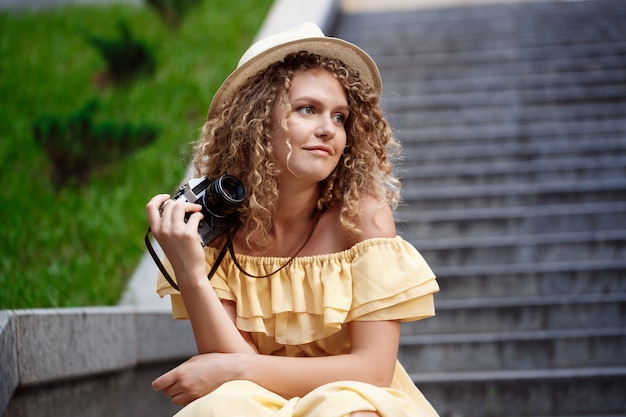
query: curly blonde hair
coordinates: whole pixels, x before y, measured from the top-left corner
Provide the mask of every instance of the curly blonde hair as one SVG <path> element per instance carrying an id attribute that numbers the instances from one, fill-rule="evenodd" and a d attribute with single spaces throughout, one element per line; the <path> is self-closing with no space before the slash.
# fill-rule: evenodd
<path id="1" fill-rule="evenodd" d="M 282 108 L 288 116 L 291 111 L 288 96 L 292 78 L 295 72 L 321 68 L 331 73 L 343 86 L 351 112 L 345 123 L 347 141 L 345 149 L 335 170 L 321 183 L 317 207 L 321 211 L 340 204 L 340 222 L 347 231 L 358 232 L 361 196 L 371 196 L 395 209 L 400 199 L 400 181 L 394 176 L 392 162 L 399 156 L 400 145 L 395 139 L 379 105 L 379 97 L 370 86 L 362 82 L 358 74 L 346 67 L 340 60 L 328 58 L 303 51 L 285 56 L 283 61 L 275 63 L 248 80 L 238 94 L 229 102 L 219 103 L 217 117 L 207 120 L 202 128 L 202 134 L 196 145 L 194 163 L 196 175 L 214 178 L 227 173 L 238 177 L 246 185 L 247 201 L 240 210 L 241 231 L 250 247 L 263 245 L 269 231 L 278 196 L 277 180 L 280 170 L 272 145 L 272 111 Z M 286 132 L 286 120 L 281 125 Z"/>

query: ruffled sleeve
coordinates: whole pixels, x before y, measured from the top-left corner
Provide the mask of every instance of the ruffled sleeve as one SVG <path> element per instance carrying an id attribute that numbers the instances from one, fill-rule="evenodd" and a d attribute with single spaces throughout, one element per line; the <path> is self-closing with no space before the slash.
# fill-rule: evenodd
<path id="1" fill-rule="evenodd" d="M 187 319 L 189 318 L 181 295 L 179 291 L 173 288 L 160 271 L 159 271 L 157 276 L 156 291 L 158 295 L 162 298 L 169 295 L 172 308 L 172 315 L 174 319 Z M 172 266 L 168 259 L 164 256 L 161 261 L 166 271 L 176 283 L 176 279 Z"/>
<path id="2" fill-rule="evenodd" d="M 440 291 L 433 272 L 419 252 L 407 242 L 399 238 L 391 240 L 375 240 L 365 247 L 359 256 L 354 258 L 351 267 L 353 282 L 353 298 L 347 320 L 392 320 L 413 321 L 434 316 L 434 299 L 433 294 Z"/>
<path id="3" fill-rule="evenodd" d="M 359 243 L 346 251 L 324 255 L 296 258 L 285 268 L 267 278 L 251 278 L 240 271 L 228 255 L 223 260 L 211 282 L 218 296 L 222 299 L 235 301 L 237 310 L 236 324 L 238 328 L 244 331 L 261 334 L 281 345 L 303 345 L 329 337 L 341 331 L 343 324 L 353 320 L 393 320 L 410 321 L 434 316 L 433 294 L 439 290 L 434 274 L 416 249 L 400 237 L 371 239 Z M 262 275 L 273 272 L 286 262 L 286 258 L 258 257 L 238 255 L 237 260 L 249 274 Z M 160 275 L 156 289 L 161 296 L 170 294 L 171 298 L 174 318 L 187 318 L 180 294 L 169 285 Z M 217 250 L 209 248 L 207 252 L 207 272 L 216 258 Z"/>

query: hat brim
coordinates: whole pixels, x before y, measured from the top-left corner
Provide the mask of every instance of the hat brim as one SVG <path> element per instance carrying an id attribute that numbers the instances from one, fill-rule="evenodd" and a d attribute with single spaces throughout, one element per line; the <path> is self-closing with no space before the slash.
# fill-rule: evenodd
<path id="1" fill-rule="evenodd" d="M 215 94 L 209 108 L 208 116 L 209 120 L 217 115 L 215 113 L 222 103 L 229 102 L 237 90 L 251 77 L 272 64 L 283 60 L 288 54 L 304 51 L 326 57 L 338 59 L 351 69 L 358 72 L 362 80 L 369 84 L 379 97 L 382 91 L 382 81 L 377 67 L 374 61 L 365 51 L 353 44 L 337 38 L 325 37 L 312 37 L 284 43 L 270 48 L 255 56 L 240 66 L 229 75 Z"/>

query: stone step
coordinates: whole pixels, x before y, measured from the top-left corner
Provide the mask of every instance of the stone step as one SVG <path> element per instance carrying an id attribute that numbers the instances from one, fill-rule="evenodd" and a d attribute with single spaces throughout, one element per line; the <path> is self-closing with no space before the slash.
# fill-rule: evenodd
<path id="1" fill-rule="evenodd" d="M 487 77 L 441 77 L 436 73 L 431 74 L 423 81 L 389 80 L 385 79 L 382 101 L 385 108 L 394 109 L 396 105 L 401 104 L 404 100 L 416 96 L 435 96 L 441 94 L 457 94 L 486 92 L 517 91 L 521 93 L 529 89 L 534 90 L 560 88 L 583 85 L 620 85 L 626 82 L 626 75 L 622 68 L 615 69 L 607 68 L 597 68 L 593 70 L 571 72 L 549 73 L 538 73 L 518 75 L 494 75 Z"/>
<path id="2" fill-rule="evenodd" d="M 394 37 L 399 40 L 413 39 L 420 45 L 430 50 L 448 49 L 461 51 L 473 46 L 480 47 L 483 43 L 495 47 L 499 45 L 508 46 L 513 45 L 520 46 L 544 44 L 551 39 L 557 39 L 564 45 L 571 45 L 581 42 L 594 40 L 599 42 L 622 37 L 624 32 L 623 25 L 619 25 L 620 17 L 607 13 L 605 9 L 590 11 L 586 9 L 587 16 L 577 13 L 568 13 L 564 7 L 559 10 L 561 18 L 537 28 L 535 19 L 546 17 L 539 12 L 528 16 L 526 9 L 523 14 L 514 9 L 515 5 L 508 5 L 506 11 L 503 7 L 500 14 L 491 13 L 489 6 L 476 7 L 480 14 L 462 16 L 468 8 L 448 8 L 446 17 L 433 10 L 422 10 L 400 13 L 381 13 L 374 16 L 363 15 L 343 17 L 340 30 L 368 45 L 391 44 Z M 588 19 L 588 13 L 593 13 L 597 17 L 605 20 L 606 24 L 614 23 L 616 27 L 610 31 L 602 31 L 596 23 Z M 571 33 L 573 24 L 577 24 L 577 37 L 573 39 Z M 374 23 L 378 26 L 376 31 L 369 30 Z"/>
<path id="3" fill-rule="evenodd" d="M 610 294 L 614 292 L 622 293 L 626 292 L 626 259 L 602 260 L 589 260 L 577 259 L 573 261 L 562 261 L 538 263 L 534 262 L 507 264 L 471 264 L 459 265 L 443 264 L 439 265 L 431 263 L 442 291 L 437 294 L 437 299 L 464 299 L 519 296 L 538 296 L 594 294 Z"/>
<path id="4" fill-rule="evenodd" d="M 432 57 L 438 59 L 447 54 L 463 58 L 468 61 L 497 58 L 502 59 L 540 59 L 551 54 L 558 54 L 565 50 L 591 57 L 616 51 L 623 51 L 622 40 L 624 36 L 623 29 L 610 34 L 593 27 L 585 28 L 583 24 L 577 34 L 576 39 L 572 40 L 571 31 L 553 28 L 546 30 L 530 31 L 523 28 L 508 28 L 514 30 L 494 36 L 493 32 L 485 29 L 459 35 L 458 31 L 454 31 L 423 33 L 425 26 L 412 31 L 405 31 L 401 37 L 393 37 L 384 33 L 368 42 L 368 51 L 378 58 L 405 60 L 409 57 L 419 56 L 418 61 L 427 60 Z M 442 65 L 448 65 L 442 59 Z"/>
<path id="5" fill-rule="evenodd" d="M 488 207 L 441 210 L 413 210 L 409 207 L 401 207 L 396 213 L 398 233 L 404 236 L 415 236 L 417 241 L 433 238 L 455 238 L 461 236 L 476 236 L 510 235 L 554 231 L 578 231 L 626 229 L 626 201 L 593 203 L 541 205 L 536 206 Z"/>
<path id="6" fill-rule="evenodd" d="M 610 260 L 626 258 L 626 230 L 594 230 L 578 232 L 558 232 L 521 235 L 473 236 L 468 237 L 462 236 L 454 238 L 433 238 L 421 240 L 409 235 L 405 236 L 415 243 L 424 257 L 433 265 L 504 264 L 531 262 L 543 263 L 548 262 L 582 260 Z"/>
<path id="7" fill-rule="evenodd" d="M 558 330 L 569 330 L 591 328 L 610 328 L 626 326 L 626 293 L 613 292 L 608 294 L 599 293 L 591 294 L 569 294 L 533 295 L 519 296 L 514 293 L 506 296 L 487 298 L 453 299 L 436 296 L 436 317 L 403 324 L 401 333 L 405 336 L 414 336 L 418 338 L 424 335 L 511 332 Z"/>
<path id="8" fill-rule="evenodd" d="M 623 68 L 626 62 L 626 56 L 610 55 L 578 60 L 574 57 L 549 56 L 542 60 L 528 61 L 518 61 L 504 62 L 494 66 L 486 65 L 480 62 L 463 65 L 446 67 L 431 66 L 417 62 L 392 62 L 386 63 L 374 54 L 374 59 L 383 63 L 378 66 L 385 74 L 385 79 L 395 80 L 400 79 L 408 81 L 428 78 L 433 72 L 437 72 L 437 77 L 462 77 L 467 78 L 500 75 L 513 75 L 528 76 L 528 74 L 539 74 L 569 71 L 589 71 L 596 67 L 601 67 L 607 69 L 618 69 Z"/>
<path id="9" fill-rule="evenodd" d="M 422 239 L 418 236 L 405 236 L 419 247 L 421 252 L 432 251 L 471 250 L 470 248 L 492 250 L 496 248 L 533 247 L 559 245 L 574 245 L 585 243 L 592 245 L 597 242 L 618 242 L 626 239 L 626 229 L 612 229 L 606 230 L 563 231 L 546 231 L 534 233 L 521 234 L 478 236 L 458 236 L 451 238 L 433 237 Z M 620 259 L 619 253 L 615 253 L 615 259 Z"/>
<path id="10" fill-rule="evenodd" d="M 447 122 L 457 125 L 471 125 L 477 123 L 485 124 L 503 120 L 507 121 L 528 122 L 539 120 L 569 119 L 581 117 L 588 119 L 622 116 L 626 113 L 626 82 L 623 86 L 614 84 L 590 85 L 526 88 L 522 91 L 514 89 L 491 91 L 441 92 L 433 94 L 405 96 L 401 99 L 387 100 L 384 108 L 393 116 L 393 121 L 403 128 L 413 126 L 437 126 Z"/>
<path id="11" fill-rule="evenodd" d="M 445 74 L 454 73 L 465 73 L 464 68 L 488 68 L 490 73 L 496 73 L 500 71 L 507 73 L 516 66 L 539 68 L 543 67 L 546 63 L 563 62 L 567 59 L 568 65 L 577 65 L 586 64 L 590 61 L 620 62 L 626 54 L 626 46 L 621 39 L 585 43 L 583 38 L 578 44 L 565 45 L 552 38 L 546 42 L 536 46 L 512 45 L 492 45 L 487 36 L 476 40 L 477 44 L 468 44 L 461 50 L 450 50 L 444 47 L 438 50 L 431 49 L 427 51 L 422 50 L 420 42 L 392 43 L 381 43 L 370 46 L 369 51 L 381 65 L 386 74 L 392 73 L 397 69 L 412 66 L 416 68 L 413 76 L 434 70 L 441 71 Z M 429 43 L 430 48 L 436 47 L 435 43 Z"/>
<path id="12" fill-rule="evenodd" d="M 413 210 L 433 210 L 479 208 L 493 206 L 515 206 L 592 203 L 597 202 L 616 202 L 626 200 L 626 178 L 574 181 L 553 181 L 533 184 L 525 183 L 497 185 L 455 186 L 436 188 L 410 189 L 404 189 L 402 195 L 405 202 Z"/>
<path id="13" fill-rule="evenodd" d="M 498 103 L 494 101 L 478 101 L 464 107 L 456 107 L 452 104 L 448 105 L 444 102 L 453 97 L 438 97 L 432 102 L 427 102 L 428 98 L 421 98 L 423 107 L 416 111 L 409 111 L 400 107 L 403 103 L 394 110 L 389 110 L 392 115 L 390 119 L 399 132 L 405 129 L 430 128 L 462 127 L 469 129 L 486 125 L 511 124 L 525 125 L 540 122 L 552 122 L 556 121 L 573 122 L 584 120 L 591 121 L 608 118 L 619 118 L 626 115 L 626 101 L 621 101 L 604 98 L 595 98 L 593 102 L 580 102 L 570 101 L 564 105 L 552 102 L 538 103 L 520 103 L 526 99 L 522 97 L 513 98 L 519 103 Z"/>
<path id="14" fill-rule="evenodd" d="M 464 28 L 446 28 L 445 24 L 435 23 L 441 27 L 435 28 L 428 24 L 413 23 L 412 27 L 404 30 L 399 34 L 397 30 L 382 27 L 370 36 L 364 33 L 350 32 L 351 40 L 367 46 L 367 51 L 384 66 L 388 63 L 390 67 L 395 61 L 405 62 L 409 61 L 428 64 L 435 62 L 443 66 L 448 65 L 444 57 L 451 56 L 454 63 L 459 57 L 465 62 L 483 62 L 487 64 L 510 60 L 540 60 L 550 56 L 569 56 L 594 58 L 599 56 L 622 52 L 624 35 L 623 22 L 605 16 L 607 26 L 613 19 L 616 30 L 608 31 L 589 25 L 584 21 L 573 22 L 564 21 L 565 25 L 577 25 L 576 37 L 572 36 L 571 28 L 554 26 L 537 29 L 531 28 L 528 21 L 525 27 L 521 20 L 513 21 L 508 19 L 455 22 Z"/>
<path id="15" fill-rule="evenodd" d="M 442 145 L 422 151 L 417 146 L 405 147 L 403 160 L 398 166 L 397 172 L 405 188 L 412 187 L 421 188 L 462 185 L 479 185 L 483 183 L 494 183 L 547 182 L 571 180 L 618 179 L 625 176 L 626 140 L 620 143 L 610 140 L 598 139 L 594 141 L 571 142 L 568 149 L 565 143 L 530 143 L 524 144 L 504 143 L 499 146 L 468 144 L 453 146 Z"/>
<path id="16" fill-rule="evenodd" d="M 444 161 L 437 163 L 433 162 L 429 164 L 403 166 L 399 171 L 404 188 L 415 187 L 419 189 L 446 186 L 456 186 L 502 184 L 518 184 L 522 178 L 531 183 L 570 180 L 586 180 L 590 181 L 601 178 L 613 178 L 626 177 L 626 149 L 623 155 L 608 155 L 581 157 L 577 155 L 558 158 L 540 155 L 531 160 L 517 160 L 504 162 L 498 161 L 493 162 L 459 161 L 453 165 Z"/>
<path id="17" fill-rule="evenodd" d="M 424 153 L 425 157 L 433 154 L 442 159 L 445 155 L 462 156 L 473 152 L 472 146 L 484 145 L 480 150 L 491 154 L 510 153 L 520 153 L 526 156 L 548 152 L 553 148 L 567 154 L 567 143 L 579 152 L 586 149 L 576 149 L 585 146 L 587 151 L 601 152 L 605 146 L 614 151 L 618 150 L 623 151 L 625 146 L 626 118 L 616 117 L 568 120 L 543 120 L 524 123 L 516 121 L 505 121 L 476 124 L 470 128 L 461 126 L 433 127 L 406 126 L 395 133 L 403 144 L 404 150 L 413 159 Z M 449 147 L 463 145 L 469 147 L 456 149 Z M 499 144 L 502 146 L 490 146 L 488 150 L 486 145 Z"/>
<path id="18" fill-rule="evenodd" d="M 623 26 L 619 25 L 624 15 L 624 6 L 618 1 L 607 0 L 581 5 L 569 1 L 558 4 L 547 2 L 499 4 L 493 5 L 476 5 L 472 7 L 449 7 L 437 9 L 367 14 L 352 16 L 343 16 L 339 29 L 369 44 L 396 36 L 402 39 L 415 36 L 429 44 L 436 38 L 456 39 L 465 39 L 486 32 L 494 34 L 493 41 L 501 40 L 506 35 L 512 36 L 521 34 L 538 42 L 543 42 L 542 33 L 571 33 L 572 24 L 576 24 L 577 34 L 581 32 L 599 32 L 598 39 L 605 39 L 616 32 L 623 32 Z M 615 23 L 617 27 L 613 30 L 601 31 L 597 21 L 608 24 Z M 563 42 L 573 43 L 577 40 L 563 36 Z M 375 25 L 376 30 L 370 30 Z"/>
<path id="19" fill-rule="evenodd" d="M 401 336 L 400 347 L 398 358 L 406 368 L 424 373 L 437 373 L 483 371 L 522 370 L 569 369 L 596 367 L 618 367 L 626 364 L 626 326 L 613 328 L 582 328 L 562 330 L 544 330 L 517 332 L 503 332 L 412 335 Z"/>
<path id="20" fill-rule="evenodd" d="M 419 388 L 442 416 L 529 417 L 610 417 L 623 416 L 626 409 L 626 396 L 623 395 L 626 384 L 626 367 L 588 367 L 575 369 L 507 370 L 468 372 L 426 373 L 416 372 L 411 375 Z"/>
<path id="21" fill-rule="evenodd" d="M 19 388 L 13 395 L 7 407 L 1 417 L 151 417 L 160 417 L 173 416 L 180 411 L 181 407 L 172 403 L 168 397 L 152 390 L 151 384 L 154 379 L 181 363 L 182 359 L 176 362 L 166 361 L 146 364 L 127 369 L 99 374 L 69 381 L 63 381 L 36 387 Z M 90 356 L 98 356 L 102 352 Z"/>
<path id="22" fill-rule="evenodd" d="M 622 51 L 623 44 L 618 43 L 624 38 L 626 31 L 620 19 L 606 16 L 606 25 L 613 21 L 616 30 L 610 31 L 603 30 L 596 25 L 583 21 L 574 22 L 563 20 L 563 25 L 548 25 L 540 29 L 530 27 L 530 21 L 523 24 L 521 19 L 512 19 L 508 16 L 500 20 L 468 20 L 463 22 L 463 28 L 447 28 L 445 23 L 437 22 L 438 28 L 433 28 L 428 23 L 421 25 L 415 21 L 411 27 L 393 35 L 393 28 L 386 28 L 381 25 L 376 37 L 354 31 L 350 33 L 351 38 L 365 44 L 371 53 L 400 60 L 406 59 L 402 54 L 432 56 L 437 57 L 447 53 L 473 60 L 471 55 L 506 58 L 505 51 L 519 51 L 513 56 L 519 60 L 526 59 L 539 59 L 552 54 L 558 54 L 562 51 L 578 51 L 578 55 L 585 55 L 591 57 L 604 54 L 613 50 Z M 578 24 L 575 38 L 572 38 L 571 24 Z M 595 52 L 592 46 L 597 46 Z"/>

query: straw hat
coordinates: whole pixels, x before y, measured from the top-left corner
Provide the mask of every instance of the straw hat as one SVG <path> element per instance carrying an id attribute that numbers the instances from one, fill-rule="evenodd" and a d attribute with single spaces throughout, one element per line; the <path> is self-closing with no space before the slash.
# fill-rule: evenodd
<path id="1" fill-rule="evenodd" d="M 236 92 L 248 79 L 275 62 L 279 62 L 288 54 L 302 51 L 306 51 L 323 56 L 339 59 L 350 68 L 358 72 L 362 80 L 368 83 L 380 96 L 382 89 L 382 81 L 376 64 L 368 54 L 353 44 L 337 38 L 326 37 L 319 27 L 312 23 L 307 22 L 263 39 L 255 43 L 245 52 L 240 60 L 236 69 L 229 75 L 215 94 L 209 109 L 208 117 L 212 118 L 217 108 L 224 102 L 229 101 Z"/>

